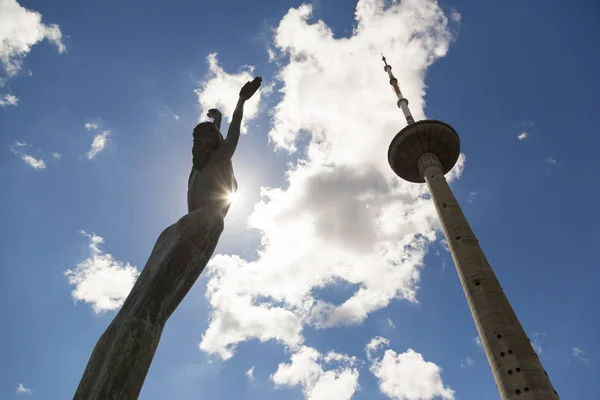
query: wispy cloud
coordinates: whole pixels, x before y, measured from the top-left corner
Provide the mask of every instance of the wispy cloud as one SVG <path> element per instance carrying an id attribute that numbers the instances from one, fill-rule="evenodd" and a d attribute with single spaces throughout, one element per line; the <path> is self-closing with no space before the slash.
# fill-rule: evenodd
<path id="1" fill-rule="evenodd" d="M 546 338 L 547 334 L 545 333 L 534 333 L 533 336 L 533 340 L 531 340 L 531 344 L 534 349 L 538 355 L 539 356 L 543 354 L 544 350 L 542 346 Z"/>
<path id="2" fill-rule="evenodd" d="M 17 106 L 19 101 L 19 99 L 15 96 L 11 94 L 3 94 L 5 95 L 0 95 L 0 107 L 5 108 L 8 106 Z"/>
<path id="3" fill-rule="evenodd" d="M 253 375 L 255 367 L 256 366 L 252 366 L 247 372 L 246 370 L 246 375 L 250 381 L 254 380 L 254 375 Z"/>
<path id="4" fill-rule="evenodd" d="M 548 157 L 544 160 L 546 160 L 546 162 L 552 165 L 553 165 L 557 164 L 557 160 L 555 158 L 551 157 Z"/>
<path id="5" fill-rule="evenodd" d="M 52 155 L 55 159 L 60 160 L 62 158 L 62 154 L 58 153 L 59 152 L 54 152 Z"/>
<path id="6" fill-rule="evenodd" d="M 372 353 L 376 352 L 381 347 L 389 345 L 389 341 L 387 338 L 380 336 L 375 336 L 377 337 L 373 337 L 365 347 L 365 351 L 368 359 L 372 361 L 373 357 Z"/>
<path id="7" fill-rule="evenodd" d="M 31 167 L 36 170 L 42 170 L 46 168 L 45 162 L 41 159 L 36 158 L 29 154 L 24 150 L 31 146 L 26 143 L 17 141 L 9 147 L 10 151 L 19 156 L 25 163 Z"/>
<path id="8" fill-rule="evenodd" d="M 0 76 L 0 86 L 2 86 L 9 78 L 18 74 L 22 67 L 24 59 L 31 50 L 32 46 L 45 39 L 49 40 L 52 43 L 58 48 L 59 53 L 63 53 L 66 49 L 62 39 L 62 33 L 58 25 L 54 24 L 50 25 L 46 25 L 41 22 L 43 16 L 38 12 L 24 8 L 15 0 L 4 0 L 0 2 L 0 25 L 3 29 L 0 33 L 0 71 L 4 71 L 4 77 Z"/>
<path id="9" fill-rule="evenodd" d="M 523 120 L 523 121 L 519 123 L 519 126 L 524 129 L 530 128 L 534 127 L 534 123 L 530 120 Z"/>
<path id="10" fill-rule="evenodd" d="M 468 194 L 467 202 L 471 204 L 474 202 L 477 197 L 478 193 L 474 191 L 470 191 Z"/>
<path id="11" fill-rule="evenodd" d="M 22 383 L 18 383 L 18 384 L 15 390 L 15 393 L 21 395 L 27 395 L 31 396 L 33 394 L 32 389 L 25 387 Z"/>
<path id="12" fill-rule="evenodd" d="M 396 329 L 396 325 L 394 323 L 391 319 L 391 318 L 388 317 L 386 321 L 387 321 L 388 325 L 388 327 L 392 329 Z"/>
<path id="13" fill-rule="evenodd" d="M 85 129 L 89 131 L 93 131 L 97 129 L 98 129 L 99 125 L 96 123 L 90 122 L 86 122 L 84 125 Z"/>
<path id="14" fill-rule="evenodd" d="M 478 336 L 473 338 L 473 341 L 478 349 L 482 351 L 483 349 L 482 343 L 480 338 Z"/>
<path id="15" fill-rule="evenodd" d="M 95 135 L 91 145 L 90 150 L 86 154 L 88 159 L 90 160 L 94 159 L 97 155 L 99 153 L 106 148 L 109 139 L 110 131 L 106 130 L 105 132 L 99 133 Z"/>
<path id="16" fill-rule="evenodd" d="M 527 138 L 528 138 L 528 133 L 524 132 L 520 134 L 516 137 L 520 140 L 523 140 Z"/>
<path id="17" fill-rule="evenodd" d="M 95 313 L 114 310 L 120 307 L 131 290 L 139 274 L 138 269 L 127 262 L 117 260 L 110 254 L 103 252 L 99 246 L 103 243 L 104 239 L 96 234 L 80 231 L 80 233 L 89 239 L 90 256 L 78 264 L 74 270 L 66 270 L 65 274 L 68 278 L 69 283 L 74 286 L 72 296 L 75 301 L 81 300 L 91 305 Z"/>
<path id="18" fill-rule="evenodd" d="M 585 353 L 582 349 L 575 347 L 573 347 L 572 350 L 572 357 L 575 358 L 584 363 L 588 364 L 591 362 L 585 357 Z"/>
<path id="19" fill-rule="evenodd" d="M 33 168 L 37 170 L 42 170 L 46 168 L 46 166 L 45 162 L 41 159 L 37 159 L 32 156 L 28 154 L 22 154 L 20 157 L 24 162 Z"/>
<path id="20" fill-rule="evenodd" d="M 475 364 L 475 360 L 467 356 L 460 362 L 460 366 L 464 368 L 473 366 Z"/>
<path id="21" fill-rule="evenodd" d="M 461 14 L 457 11 L 456 10 L 452 10 L 450 13 L 450 17 L 453 21 L 458 22 L 460 22 L 462 18 Z"/>

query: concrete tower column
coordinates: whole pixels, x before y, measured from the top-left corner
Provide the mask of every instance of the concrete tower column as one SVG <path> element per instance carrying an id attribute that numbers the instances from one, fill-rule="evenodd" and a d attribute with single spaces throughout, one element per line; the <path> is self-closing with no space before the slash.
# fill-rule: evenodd
<path id="1" fill-rule="evenodd" d="M 453 168 L 460 154 L 460 141 L 457 133 L 450 125 L 438 120 L 423 120 L 408 125 L 394 137 L 388 150 L 388 161 L 393 171 L 404 180 L 416 183 L 427 183 L 435 206 L 475 323 L 502 400 L 556 400 L 558 397 L 540 361 L 514 312 L 444 176 Z"/>
<path id="2" fill-rule="evenodd" d="M 477 329 L 502 400 L 555 400 L 559 397 L 502 289 L 444 176 L 453 168 L 460 155 L 460 140 L 457 133 L 450 125 L 438 120 L 425 120 L 414 122 L 408 108 L 408 102 L 401 94 L 397 80 L 391 72 L 392 68 L 382 55 L 385 70 L 390 78 L 390 83 L 398 97 L 398 105 L 404 112 L 408 125 L 395 136 L 388 149 L 388 161 L 393 171 L 405 181 L 416 183 L 427 183 L 434 203 Z"/>
<path id="3" fill-rule="evenodd" d="M 463 288 L 497 386 L 503 400 L 540 399 L 559 399 L 540 361 L 502 289 L 495 275 L 444 176 L 443 169 L 438 157 L 432 153 L 426 153 L 417 160 L 418 168 L 430 191 Z"/>

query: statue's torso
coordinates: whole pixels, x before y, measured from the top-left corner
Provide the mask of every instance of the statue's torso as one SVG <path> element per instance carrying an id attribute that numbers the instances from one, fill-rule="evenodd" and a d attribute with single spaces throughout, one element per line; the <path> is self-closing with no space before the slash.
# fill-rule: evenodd
<path id="1" fill-rule="evenodd" d="M 200 169 L 193 168 L 188 183 L 188 213 L 200 207 L 212 206 L 227 211 L 229 204 L 230 193 L 235 193 L 237 190 L 237 182 L 235 178 L 232 163 L 229 159 L 227 162 L 215 163 L 211 163 Z"/>

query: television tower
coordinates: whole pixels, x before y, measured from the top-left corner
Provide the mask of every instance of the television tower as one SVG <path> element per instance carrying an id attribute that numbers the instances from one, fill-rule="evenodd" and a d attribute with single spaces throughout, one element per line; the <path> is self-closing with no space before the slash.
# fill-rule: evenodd
<path id="1" fill-rule="evenodd" d="M 408 125 L 395 136 L 388 149 L 388 161 L 392 169 L 400 178 L 413 183 L 427 183 L 475 323 L 499 392 L 502 400 L 555 400 L 559 397 L 521 325 L 448 184 L 444 175 L 452 169 L 460 154 L 460 141 L 457 133 L 449 124 L 436 120 L 414 121 L 408 107 L 408 102 L 402 95 L 390 67 L 383 56 L 384 69 L 389 75 L 390 83 L 398 97 L 398 107 L 402 109 Z"/>

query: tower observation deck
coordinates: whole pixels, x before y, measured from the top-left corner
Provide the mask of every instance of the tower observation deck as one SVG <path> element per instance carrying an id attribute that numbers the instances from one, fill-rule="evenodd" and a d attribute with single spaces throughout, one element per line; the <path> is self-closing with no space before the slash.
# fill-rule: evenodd
<path id="1" fill-rule="evenodd" d="M 453 258 L 454 263 L 487 358 L 502 400 L 554 400 L 559 398 L 541 362 L 510 304 L 481 247 L 444 176 L 454 167 L 460 154 L 460 140 L 456 131 L 449 124 L 435 120 L 424 120 L 415 122 L 408 108 L 408 101 L 402 96 L 395 77 L 391 74 L 391 67 L 382 56 L 391 84 L 399 99 L 397 104 L 402 109 L 408 124 L 393 139 L 388 150 L 388 161 L 393 171 L 401 178 L 410 182 L 427 184 Z"/>

